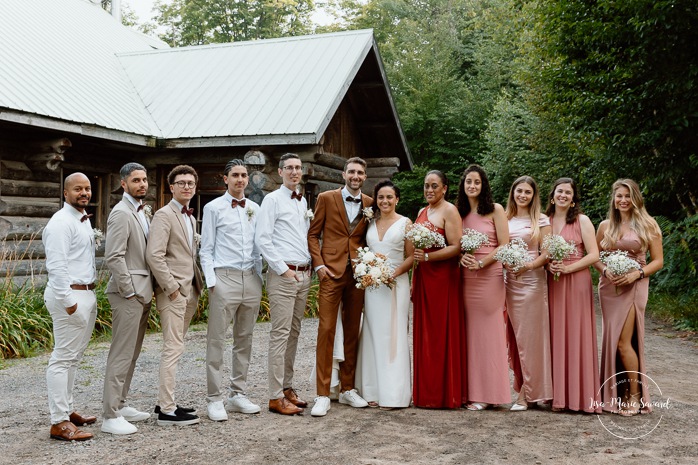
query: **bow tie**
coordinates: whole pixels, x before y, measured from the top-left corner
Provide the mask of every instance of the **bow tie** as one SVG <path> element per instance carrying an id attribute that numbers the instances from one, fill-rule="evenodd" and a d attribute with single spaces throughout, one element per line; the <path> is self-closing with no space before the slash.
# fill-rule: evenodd
<path id="1" fill-rule="evenodd" d="M 295 200 L 301 201 L 303 194 L 299 193 L 294 191 L 293 193 L 292 191 L 291 198 L 293 199 L 297 199 Z"/>
<path id="2" fill-rule="evenodd" d="M 94 215 L 92 214 L 86 214 L 82 216 L 80 220 L 81 222 L 81 223 L 86 221 L 87 220 Z"/>
<path id="3" fill-rule="evenodd" d="M 236 208 L 238 206 L 245 208 L 246 203 L 246 199 L 238 200 L 234 198 L 233 197 L 231 204 L 232 208 Z"/>
<path id="4" fill-rule="evenodd" d="M 182 207 L 181 213 L 184 214 L 186 214 L 188 216 L 192 216 L 195 209 L 191 208 Z"/>
<path id="5" fill-rule="evenodd" d="M 137 213 L 141 211 L 145 208 L 145 204 L 140 204 L 137 208 Z"/>
<path id="6" fill-rule="evenodd" d="M 353 202 L 358 204 L 362 202 L 361 199 L 358 199 L 351 196 L 347 196 L 345 200 L 348 202 Z"/>

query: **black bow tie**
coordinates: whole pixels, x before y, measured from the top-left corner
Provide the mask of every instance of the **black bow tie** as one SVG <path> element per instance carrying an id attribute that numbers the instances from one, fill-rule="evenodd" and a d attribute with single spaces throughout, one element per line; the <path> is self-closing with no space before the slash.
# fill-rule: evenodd
<path id="1" fill-rule="evenodd" d="M 246 203 L 246 199 L 238 200 L 234 198 L 233 198 L 231 202 L 231 204 L 232 208 L 236 208 L 238 206 L 245 208 Z"/>
<path id="2" fill-rule="evenodd" d="M 291 198 L 293 199 L 297 199 L 295 200 L 301 201 L 303 194 L 299 193 L 294 191 L 293 193 L 292 191 Z"/>
<path id="3" fill-rule="evenodd" d="M 189 208 L 189 209 L 183 206 L 181 212 L 183 214 L 187 214 L 188 216 L 192 216 L 194 211 L 194 209 L 193 208 Z"/>
<path id="4" fill-rule="evenodd" d="M 86 214 L 82 216 L 80 220 L 81 222 L 85 222 L 87 220 L 94 215 L 92 214 Z"/>
<path id="5" fill-rule="evenodd" d="M 353 202 L 358 204 L 362 202 L 360 198 L 358 199 L 351 196 L 347 196 L 345 200 L 348 202 Z"/>

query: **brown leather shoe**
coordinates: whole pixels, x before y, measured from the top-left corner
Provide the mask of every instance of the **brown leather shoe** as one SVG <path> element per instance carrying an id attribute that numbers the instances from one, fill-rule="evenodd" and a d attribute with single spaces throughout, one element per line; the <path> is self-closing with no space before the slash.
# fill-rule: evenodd
<path id="1" fill-rule="evenodd" d="M 290 402 L 284 397 L 278 399 L 273 399 L 269 401 L 269 411 L 274 412 L 285 415 L 289 415 L 302 414 L 304 410 L 294 405 Z"/>
<path id="2" fill-rule="evenodd" d="M 68 441 L 82 441 L 92 439 L 93 435 L 89 432 L 85 432 L 79 429 L 71 421 L 64 421 L 60 423 L 52 425 L 50 431 L 50 437 L 54 439 Z"/>
<path id="3" fill-rule="evenodd" d="M 93 416 L 88 415 L 84 416 L 76 412 L 72 412 L 69 416 L 70 421 L 76 426 L 80 426 L 92 424 L 96 422 L 97 418 Z"/>
<path id="4" fill-rule="evenodd" d="M 308 403 L 300 398 L 298 396 L 294 388 L 288 388 L 283 390 L 284 395 L 287 400 L 296 406 L 302 408 L 306 408 L 308 405 Z"/>

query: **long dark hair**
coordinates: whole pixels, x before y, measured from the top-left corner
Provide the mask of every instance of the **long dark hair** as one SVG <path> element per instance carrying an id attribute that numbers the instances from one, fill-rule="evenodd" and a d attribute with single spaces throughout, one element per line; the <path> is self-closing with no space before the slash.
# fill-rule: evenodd
<path id="1" fill-rule="evenodd" d="M 459 184 L 456 205 L 462 218 L 469 214 L 471 210 L 470 203 L 467 196 L 464 191 L 464 184 L 467 175 L 472 172 L 476 172 L 480 175 L 481 181 L 481 191 L 478 197 L 478 202 L 477 213 L 481 215 L 486 215 L 494 212 L 494 203 L 488 178 L 483 168 L 476 164 L 472 164 L 466 168 L 461 177 Z"/>
<path id="2" fill-rule="evenodd" d="M 390 180 L 383 180 L 378 182 L 374 188 L 373 193 L 373 198 L 371 208 L 375 215 L 379 210 L 377 204 L 377 198 L 379 190 L 384 187 L 390 187 L 394 192 L 397 199 L 401 198 L 400 197 L 400 189 Z"/>
<path id="3" fill-rule="evenodd" d="M 556 189 L 560 184 L 567 183 L 571 185 L 573 192 L 573 196 L 571 204 L 566 217 L 566 223 L 569 224 L 573 223 L 581 212 L 579 195 L 577 186 L 575 182 L 572 178 L 564 177 L 556 180 L 549 194 L 546 213 L 549 217 L 555 215 L 554 194 Z"/>

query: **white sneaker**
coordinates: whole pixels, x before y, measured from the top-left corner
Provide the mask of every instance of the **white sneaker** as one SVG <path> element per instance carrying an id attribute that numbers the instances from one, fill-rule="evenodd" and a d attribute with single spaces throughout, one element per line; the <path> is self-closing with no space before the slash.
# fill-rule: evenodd
<path id="1" fill-rule="evenodd" d="M 356 408 L 360 408 L 367 407 L 368 405 L 367 401 L 361 397 L 356 389 L 351 390 L 340 393 L 339 398 L 339 403 L 346 404 Z"/>
<path id="2" fill-rule="evenodd" d="M 240 393 L 228 398 L 227 408 L 229 411 L 247 414 L 253 414 L 261 412 L 260 406 L 253 403 L 243 394 Z"/>
<path id="3" fill-rule="evenodd" d="M 121 416 L 122 417 L 129 422 L 135 422 L 144 421 L 150 418 L 150 413 L 140 411 L 130 406 L 126 406 L 116 412 L 117 416 Z"/>
<path id="4" fill-rule="evenodd" d="M 138 428 L 130 423 L 124 418 L 124 417 L 120 416 L 116 418 L 104 419 L 101 428 L 101 432 L 108 433 L 118 435 L 126 435 L 136 433 L 138 430 Z"/>
<path id="5" fill-rule="evenodd" d="M 313 407 L 311 411 L 311 416 L 320 417 L 325 416 L 330 409 L 331 405 L 330 398 L 326 396 L 320 396 L 315 398 L 315 402 Z"/>
<path id="6" fill-rule="evenodd" d="M 213 402 L 209 402 L 207 408 L 208 417 L 213 421 L 227 421 L 228 417 L 223 401 L 217 401 Z"/>

